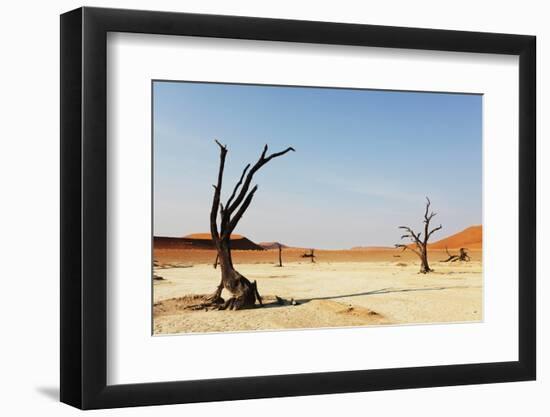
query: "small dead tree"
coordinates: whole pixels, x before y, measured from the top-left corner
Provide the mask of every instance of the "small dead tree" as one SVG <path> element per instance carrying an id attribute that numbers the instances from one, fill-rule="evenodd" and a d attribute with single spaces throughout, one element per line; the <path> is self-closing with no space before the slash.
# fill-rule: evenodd
<path id="1" fill-rule="evenodd" d="M 314 263 L 315 263 L 315 257 L 316 257 L 314 253 L 314 249 L 310 249 L 310 253 L 306 253 L 301 255 L 302 258 L 311 258 L 311 262 Z"/>
<path id="2" fill-rule="evenodd" d="M 399 229 L 403 229 L 407 232 L 401 236 L 401 239 L 410 239 L 415 245 L 396 244 L 395 248 L 402 248 L 404 251 L 408 249 L 415 253 L 419 257 L 421 261 L 420 273 L 425 274 L 433 271 L 430 267 L 428 261 L 428 242 L 433 233 L 441 229 L 443 225 L 440 225 L 430 230 L 430 223 L 432 218 L 437 214 L 429 211 L 431 203 L 428 197 L 425 197 L 427 201 L 424 216 L 424 233 L 422 236 L 422 232 L 415 233 L 409 226 L 399 226 Z"/>
<path id="3" fill-rule="evenodd" d="M 235 270 L 232 261 L 230 243 L 230 237 L 235 228 L 250 205 L 257 189 L 257 185 L 250 189 L 254 175 L 266 164 L 273 159 L 295 150 L 291 146 L 283 151 L 267 155 L 268 145 L 265 146 L 257 162 L 252 167 L 249 163 L 244 169 L 230 196 L 225 205 L 221 204 L 221 194 L 227 147 L 215 140 L 220 150 L 220 161 L 217 182 L 214 186 L 214 193 L 210 215 L 210 226 L 212 238 L 218 254 L 218 261 L 221 271 L 221 281 L 216 290 L 201 307 L 215 306 L 220 309 L 230 309 L 235 310 L 253 307 L 257 300 L 262 306 L 262 300 L 257 288 L 256 281 L 252 282 Z M 231 298 L 226 301 L 220 296 L 224 288 L 231 294 Z M 220 218 L 220 223 L 218 228 L 218 214 Z"/>
<path id="4" fill-rule="evenodd" d="M 283 267 L 282 260 L 282 245 L 279 243 L 277 243 L 278 249 L 279 267 Z"/>
<path id="5" fill-rule="evenodd" d="M 467 252 L 466 253 L 467 248 L 460 248 L 459 250 L 459 254 L 457 255 L 453 255 L 449 252 L 447 246 L 446 248 L 446 252 L 449 257 L 445 260 L 440 261 L 443 262 L 454 262 L 458 261 L 463 262 L 469 262 L 471 259 Z"/>

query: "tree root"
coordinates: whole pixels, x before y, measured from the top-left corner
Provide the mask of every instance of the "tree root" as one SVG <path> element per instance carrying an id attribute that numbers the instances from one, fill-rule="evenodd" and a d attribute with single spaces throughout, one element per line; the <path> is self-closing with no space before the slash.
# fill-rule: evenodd
<path id="1" fill-rule="evenodd" d="M 224 300 L 221 296 L 221 294 L 223 290 L 223 283 L 220 283 L 217 288 L 215 292 L 206 298 L 206 302 L 210 303 L 211 304 L 223 304 Z"/>
<path id="2" fill-rule="evenodd" d="M 187 309 L 196 311 L 201 310 L 209 311 L 212 310 L 238 310 L 256 308 L 256 301 L 258 301 L 260 307 L 263 307 L 262 297 L 260 295 L 257 288 L 257 284 L 256 280 L 251 283 L 247 280 L 248 284 L 240 295 L 234 295 L 225 301 L 221 296 L 223 288 L 223 284 L 219 285 L 214 293 L 204 299 L 204 302 L 187 307 Z"/>
<path id="3" fill-rule="evenodd" d="M 257 288 L 257 284 L 256 280 L 251 283 L 243 277 L 241 277 L 242 282 L 246 282 L 244 289 L 240 295 L 234 295 L 223 304 L 219 308 L 219 310 L 237 310 L 255 308 L 257 300 L 259 303 L 260 307 L 263 307 L 262 297 L 260 295 Z"/>
<path id="4" fill-rule="evenodd" d="M 194 304 L 187 307 L 184 309 L 196 311 L 202 310 L 206 311 L 215 310 L 219 310 L 221 306 L 223 306 L 225 302 L 224 298 L 220 298 L 214 301 L 206 301 L 198 304 Z"/>

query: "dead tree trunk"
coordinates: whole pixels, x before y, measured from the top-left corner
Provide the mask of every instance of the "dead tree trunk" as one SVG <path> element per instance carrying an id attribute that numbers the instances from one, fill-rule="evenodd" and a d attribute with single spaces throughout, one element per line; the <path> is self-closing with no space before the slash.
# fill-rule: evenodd
<path id="1" fill-rule="evenodd" d="M 277 266 L 282 267 L 283 267 L 282 260 L 282 246 L 279 242 L 278 244 L 278 249 L 279 261 L 279 265 Z"/>
<path id="2" fill-rule="evenodd" d="M 403 251 L 410 250 L 416 254 L 420 258 L 421 262 L 420 273 L 424 274 L 434 271 L 429 267 L 428 256 L 428 243 L 429 239 L 433 233 L 441 229 L 443 225 L 440 225 L 431 230 L 429 230 L 431 220 L 437 214 L 433 212 L 429 213 L 429 210 L 431 203 L 428 197 L 426 197 L 427 202 L 424 217 L 424 234 L 422 238 L 422 232 L 415 233 L 409 226 L 399 226 L 400 229 L 404 229 L 407 233 L 401 236 L 401 239 L 409 238 L 415 245 L 396 244 L 395 247 L 403 248 Z"/>
<path id="3" fill-rule="evenodd" d="M 225 205 L 221 204 L 221 192 L 227 147 L 216 141 L 220 149 L 220 162 L 217 183 L 214 187 L 214 193 L 210 215 L 210 226 L 212 238 L 216 248 L 221 272 L 221 281 L 216 290 L 209 298 L 205 306 L 215 305 L 220 309 L 230 309 L 234 310 L 253 307 L 257 300 L 262 306 L 262 300 L 257 288 L 256 281 L 251 282 L 234 269 L 231 256 L 230 237 L 238 223 L 250 205 L 257 188 L 257 184 L 249 191 L 254 174 L 272 159 L 281 156 L 294 149 L 290 147 L 283 151 L 267 155 L 268 145 L 264 147 L 263 151 L 255 165 L 250 168 L 250 163 L 245 167 L 240 178 Z M 220 296 L 224 288 L 231 294 L 231 298 L 226 301 Z M 220 223 L 218 228 L 218 213 L 220 218 Z"/>

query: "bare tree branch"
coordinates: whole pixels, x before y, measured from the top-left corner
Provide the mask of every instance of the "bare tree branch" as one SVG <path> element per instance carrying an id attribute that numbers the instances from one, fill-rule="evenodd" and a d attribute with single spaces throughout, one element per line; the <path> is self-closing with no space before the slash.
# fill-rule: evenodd
<path id="1" fill-rule="evenodd" d="M 442 225 L 440 223 L 440 225 L 433 229 L 428 233 L 428 238 L 435 232 L 442 229 Z"/>
<path id="2" fill-rule="evenodd" d="M 243 180 L 246 173 L 250 167 L 250 164 L 248 164 L 244 169 L 239 180 L 235 186 L 231 195 L 228 200 L 226 204 L 226 207 L 229 207 L 235 196 L 238 189 L 242 183 Z"/>
<path id="3" fill-rule="evenodd" d="M 294 147 L 289 147 L 283 151 L 275 153 L 267 157 L 266 156 L 268 148 L 269 146 L 265 145 L 260 157 L 253 167 L 249 170 L 245 180 L 240 191 L 237 196 L 235 200 L 227 209 L 229 216 L 233 213 L 245 198 L 247 194 L 254 175 L 260 168 L 272 159 L 283 155 L 291 151 L 295 151 Z"/>
<path id="4" fill-rule="evenodd" d="M 227 151 L 227 148 L 219 142 L 220 141 L 215 140 L 216 144 L 220 147 L 220 162 L 218 174 L 217 185 L 214 185 L 214 191 L 215 189 L 212 205 L 210 216 L 210 225 L 212 238 L 216 246 L 219 245 L 219 234 L 217 224 L 217 219 L 218 207 L 220 203 L 220 198 L 222 186 L 224 168 Z"/>
<path id="5" fill-rule="evenodd" d="M 431 204 L 430 198 L 426 197 L 427 203 L 426 205 L 424 217 L 425 221 L 428 221 L 428 214 L 429 208 Z"/>
<path id="6" fill-rule="evenodd" d="M 258 187 L 256 184 L 249 193 L 244 201 L 237 211 L 231 219 L 228 224 L 226 230 L 223 230 L 224 237 L 230 235 L 242 217 L 249 206 L 253 198 L 254 194 L 257 191 Z"/>
<path id="7" fill-rule="evenodd" d="M 426 198 L 427 202 L 424 217 L 424 245 L 426 245 L 431 234 L 431 232 L 429 232 L 429 226 L 431 219 L 437 214 L 433 212 L 429 213 L 428 215 L 430 204 L 431 206 L 431 202 L 427 196 Z"/>
<path id="8" fill-rule="evenodd" d="M 277 157 L 282 156 L 290 151 L 294 151 L 293 152 L 296 150 L 292 147 L 289 147 L 283 151 L 271 154 L 267 159 L 266 157 L 264 164 L 268 162 L 272 159 Z M 266 144 L 266 148 L 267 150 L 267 146 Z"/>
<path id="9" fill-rule="evenodd" d="M 420 239 L 421 233 L 415 234 L 415 232 L 410 228 L 406 226 L 399 226 L 400 229 L 408 230 L 409 234 L 410 235 L 405 235 L 401 236 L 401 240 L 402 239 L 407 237 L 410 238 L 413 243 L 415 243 L 419 251 L 421 251 L 421 247 L 422 243 Z"/>
<path id="10" fill-rule="evenodd" d="M 395 247 L 398 248 L 402 248 L 402 252 L 403 252 L 408 249 L 409 250 L 410 250 L 419 256 L 421 256 L 420 253 L 420 252 L 413 248 L 408 246 L 409 245 L 400 244 L 396 244 Z"/>
<path id="11" fill-rule="evenodd" d="M 405 237 L 410 237 L 415 241 L 420 242 L 420 240 L 419 235 L 415 234 L 415 232 L 410 228 L 406 226 L 400 226 L 397 228 L 407 230 L 411 236 L 405 235 L 402 236 L 402 240 Z"/>

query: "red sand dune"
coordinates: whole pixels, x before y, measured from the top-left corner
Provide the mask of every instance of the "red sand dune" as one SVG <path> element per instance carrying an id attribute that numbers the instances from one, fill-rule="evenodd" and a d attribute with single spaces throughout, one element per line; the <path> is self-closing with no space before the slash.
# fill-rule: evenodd
<path id="1" fill-rule="evenodd" d="M 456 249 L 461 247 L 471 249 L 482 249 L 482 225 L 477 225 L 466 228 L 462 231 L 429 245 L 430 248 L 435 249 L 446 249 L 444 247 Z"/>
<path id="2" fill-rule="evenodd" d="M 210 233 L 195 233 L 180 238 L 174 237 L 154 237 L 154 249 L 214 249 L 214 244 L 213 244 Z M 264 250 L 263 248 L 245 237 L 237 234 L 231 234 L 231 248 L 237 250 Z"/>

